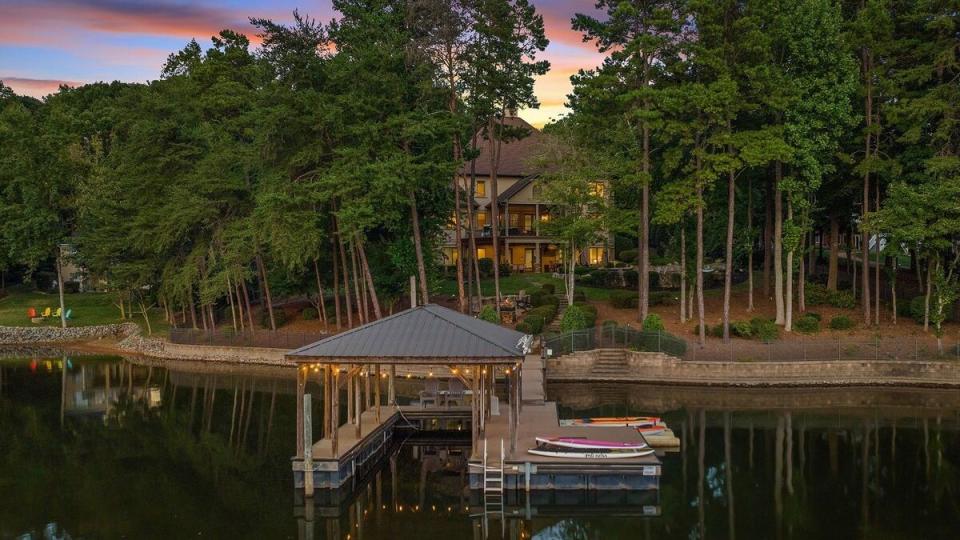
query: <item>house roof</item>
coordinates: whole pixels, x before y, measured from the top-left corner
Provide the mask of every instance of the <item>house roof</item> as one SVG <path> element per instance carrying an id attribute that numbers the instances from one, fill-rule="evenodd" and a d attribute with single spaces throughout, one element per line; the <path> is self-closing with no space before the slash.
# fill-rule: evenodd
<path id="1" fill-rule="evenodd" d="M 498 169 L 498 176 L 509 177 L 527 177 L 539 172 L 529 164 L 539 152 L 544 137 L 542 133 L 524 120 L 515 116 L 506 116 L 503 124 L 513 127 L 520 127 L 528 130 L 529 134 L 524 138 L 502 142 L 500 148 L 500 161 Z M 490 167 L 491 149 L 495 142 L 485 138 L 482 132 L 478 136 L 478 148 L 480 152 L 475 160 L 475 171 L 478 176 L 489 176 L 491 172 Z M 461 174 L 469 174 L 472 166 L 468 161 L 461 170 Z"/>
<path id="2" fill-rule="evenodd" d="M 502 203 L 508 201 L 520 192 L 520 191 L 533 182 L 535 176 L 528 176 L 514 183 L 507 189 L 498 195 L 498 201 Z"/>
<path id="3" fill-rule="evenodd" d="M 318 360 L 389 364 L 460 363 L 514 363 L 525 354 L 521 341 L 524 334 L 433 304 L 412 308 L 324 339 L 288 353 L 287 357 L 298 362 L 309 362 Z"/>

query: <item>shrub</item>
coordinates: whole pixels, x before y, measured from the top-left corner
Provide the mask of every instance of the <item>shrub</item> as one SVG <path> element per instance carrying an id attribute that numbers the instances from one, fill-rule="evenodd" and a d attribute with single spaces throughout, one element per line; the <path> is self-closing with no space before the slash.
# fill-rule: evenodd
<path id="1" fill-rule="evenodd" d="M 499 266 L 499 273 L 501 277 L 507 277 L 511 275 L 512 269 L 511 265 L 502 262 Z"/>
<path id="2" fill-rule="evenodd" d="M 617 321 L 611 320 L 605 320 L 601 325 L 602 330 L 608 332 L 619 327 Z"/>
<path id="3" fill-rule="evenodd" d="M 628 263 L 632 263 L 637 261 L 638 255 L 638 249 L 627 249 L 621 251 L 618 256 L 617 259 L 623 262 Z"/>
<path id="4" fill-rule="evenodd" d="M 832 291 L 828 289 L 823 285 L 816 283 L 809 283 L 805 285 L 805 301 L 807 305 L 829 305 L 833 307 L 848 309 L 855 307 L 856 303 L 854 299 L 853 295 L 850 291 L 842 290 Z"/>
<path id="5" fill-rule="evenodd" d="M 316 320 L 318 317 L 318 313 L 316 308 L 310 307 L 305 307 L 301 312 L 301 320 Z"/>
<path id="6" fill-rule="evenodd" d="M 678 303 L 678 300 L 674 291 L 652 291 L 649 296 L 649 305 L 674 305 Z"/>
<path id="7" fill-rule="evenodd" d="M 540 289 L 544 294 L 551 295 L 555 294 L 556 287 L 555 284 L 551 283 L 546 283 L 541 286 Z"/>
<path id="8" fill-rule="evenodd" d="M 576 266 L 574 269 L 574 275 L 578 276 L 588 274 L 592 271 L 592 268 L 587 266 Z"/>
<path id="9" fill-rule="evenodd" d="M 807 312 L 803 314 L 803 317 L 810 317 L 814 318 L 818 321 L 822 321 L 822 315 L 818 313 L 814 312 Z"/>
<path id="10" fill-rule="evenodd" d="M 761 317 L 756 317 L 750 320 L 752 335 L 758 339 L 765 342 L 776 340 L 779 336 L 779 328 L 772 319 Z"/>
<path id="11" fill-rule="evenodd" d="M 593 305 L 587 303 L 581 302 L 576 302 L 572 305 L 580 309 L 585 313 L 586 317 L 586 323 L 588 328 L 591 328 L 595 326 L 598 313 L 597 308 Z"/>
<path id="12" fill-rule="evenodd" d="M 921 295 L 913 298 L 909 304 L 909 316 L 918 324 L 923 324 L 924 320 L 925 304 L 925 296 Z"/>
<path id="13" fill-rule="evenodd" d="M 495 324 L 499 324 L 499 319 L 497 315 L 496 311 L 494 307 L 489 305 L 485 305 L 481 310 L 478 316 L 479 319 Z"/>
<path id="14" fill-rule="evenodd" d="M 516 330 L 525 334 L 534 334 L 536 333 L 528 322 L 524 321 L 518 323 L 515 328 Z"/>
<path id="15" fill-rule="evenodd" d="M 753 335 L 753 330 L 750 322 L 746 321 L 731 321 L 731 333 L 737 337 L 746 338 L 751 338 Z"/>
<path id="16" fill-rule="evenodd" d="M 564 313 L 561 323 L 561 329 L 563 332 L 567 332 L 589 328 L 588 321 L 588 316 L 586 311 L 579 306 L 575 304 L 568 307 Z"/>
<path id="17" fill-rule="evenodd" d="M 284 310 L 276 308 L 273 309 L 275 325 L 278 329 L 288 322 L 287 316 Z M 270 317 L 267 309 L 261 309 L 259 315 L 259 323 L 264 328 L 270 328 Z"/>
<path id="18" fill-rule="evenodd" d="M 638 293 L 633 291 L 621 290 L 616 291 L 612 291 L 609 296 L 609 302 L 612 307 L 622 309 L 638 308 Z"/>
<path id="19" fill-rule="evenodd" d="M 854 324 L 853 320 L 849 317 L 844 315 L 839 315 L 834 317 L 830 320 L 829 327 L 834 330 L 845 330 L 853 328 Z"/>
<path id="20" fill-rule="evenodd" d="M 478 267 L 481 277 L 489 277 L 493 275 L 493 260 L 489 258 L 482 258 L 477 260 Z"/>
<path id="21" fill-rule="evenodd" d="M 581 291 L 575 291 L 573 297 L 573 301 L 576 302 L 584 302 L 586 301 L 586 297 L 585 292 Z"/>
<path id="22" fill-rule="evenodd" d="M 545 306 L 550 305 L 555 306 L 559 304 L 559 300 L 557 297 L 550 294 L 546 294 L 541 291 L 531 294 L 531 305 L 535 307 Z"/>
<path id="23" fill-rule="evenodd" d="M 801 317 L 796 321 L 795 326 L 797 330 L 802 333 L 811 334 L 819 332 L 820 328 L 820 319 L 806 315 Z"/>
<path id="24" fill-rule="evenodd" d="M 662 318 L 657 314 L 649 313 L 642 323 L 642 327 L 644 331 L 660 331 L 664 330 L 664 326 Z"/>

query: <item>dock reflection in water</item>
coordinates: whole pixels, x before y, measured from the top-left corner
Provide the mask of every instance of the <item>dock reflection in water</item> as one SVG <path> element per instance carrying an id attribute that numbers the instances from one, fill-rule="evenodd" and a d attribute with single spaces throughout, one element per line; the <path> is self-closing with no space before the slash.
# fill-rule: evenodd
<path id="1" fill-rule="evenodd" d="M 346 490 L 320 492 L 308 506 L 291 487 L 289 469 L 295 422 L 294 372 L 290 369 L 49 354 L 0 358 L 0 538 L 41 538 L 53 523 L 62 536 L 78 538 L 349 538 L 602 538 L 955 538 L 960 526 L 960 391 L 853 388 L 748 390 L 622 385 L 561 384 L 548 387 L 548 398 L 559 401 L 561 417 L 655 414 L 663 416 L 683 441 L 680 451 L 665 454 L 659 491 L 507 492 L 501 514 L 486 512 L 480 495 L 467 489 L 465 447 L 441 434 L 422 434 L 392 448 L 390 455 Z M 397 389 L 401 395 L 416 396 L 415 380 Z"/>

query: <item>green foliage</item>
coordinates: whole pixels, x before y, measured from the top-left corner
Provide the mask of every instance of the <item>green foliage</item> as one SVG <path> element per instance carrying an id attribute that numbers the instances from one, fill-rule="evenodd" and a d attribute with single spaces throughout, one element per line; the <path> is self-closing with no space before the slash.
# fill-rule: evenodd
<path id="1" fill-rule="evenodd" d="M 748 321 L 732 321 L 730 324 L 730 331 L 735 336 L 748 339 L 753 337 L 753 325 Z"/>
<path id="2" fill-rule="evenodd" d="M 622 309 L 628 309 L 632 308 L 636 309 L 638 306 L 638 293 L 634 291 L 612 291 L 609 297 L 609 302 L 612 307 Z"/>
<path id="3" fill-rule="evenodd" d="M 534 326 L 530 322 L 526 321 L 522 321 L 515 326 L 515 330 L 522 333 L 531 335 L 539 333 L 539 331 L 534 329 Z"/>
<path id="4" fill-rule="evenodd" d="M 839 315 L 832 318 L 829 323 L 829 327 L 833 330 L 843 330 L 852 329 L 855 325 L 854 321 L 849 317 L 845 315 Z"/>
<path id="5" fill-rule="evenodd" d="M 662 318 L 656 313 L 649 313 L 642 323 L 642 327 L 644 331 L 663 331 L 665 328 Z"/>
<path id="6" fill-rule="evenodd" d="M 274 307 L 273 313 L 275 322 L 278 329 L 287 323 L 288 318 L 285 311 Z M 261 327 L 269 329 L 271 326 L 269 312 L 267 309 L 261 309 L 258 314 L 258 321 Z"/>
<path id="7" fill-rule="evenodd" d="M 808 315 L 804 315 L 795 321 L 794 326 L 800 333 L 811 334 L 819 332 L 820 328 L 820 319 Z"/>
<path id="8" fill-rule="evenodd" d="M 484 321 L 495 324 L 499 324 L 499 318 L 494 307 L 489 305 L 485 305 L 478 314 L 478 318 Z"/>
<path id="9" fill-rule="evenodd" d="M 546 283 L 548 284 L 543 284 L 541 287 L 541 291 L 547 295 L 551 295 L 555 294 L 556 289 L 555 285 L 551 283 Z"/>
<path id="10" fill-rule="evenodd" d="M 750 320 L 751 333 L 755 338 L 765 342 L 773 341 L 779 338 L 780 329 L 773 320 L 763 317 L 755 317 Z"/>
<path id="11" fill-rule="evenodd" d="M 582 301 L 573 304 L 578 308 L 584 312 L 586 317 L 586 323 L 588 327 L 595 327 L 596 321 L 598 314 L 598 309 L 593 305 Z"/>
<path id="12" fill-rule="evenodd" d="M 305 307 L 301 312 L 301 320 L 316 320 L 318 317 L 318 312 L 316 308 L 310 307 Z"/>
<path id="13" fill-rule="evenodd" d="M 493 275 L 493 259 L 487 258 L 482 258 L 477 260 L 477 263 L 481 277 L 489 277 Z"/>
<path id="14" fill-rule="evenodd" d="M 619 252 L 617 259 L 625 263 L 631 264 L 637 261 L 638 255 L 638 249 L 627 249 Z"/>
<path id="15" fill-rule="evenodd" d="M 589 316 L 586 311 L 580 306 L 576 304 L 567 307 L 561 320 L 561 330 L 565 332 L 590 328 L 589 320 Z"/>
<path id="16" fill-rule="evenodd" d="M 920 296 L 914 296 L 909 303 L 909 316 L 918 324 L 924 324 L 926 296 L 922 295 Z"/>
<path id="17" fill-rule="evenodd" d="M 810 317 L 815 319 L 818 321 L 822 321 L 822 316 L 820 313 L 814 312 L 805 312 L 802 317 Z"/>
<path id="18" fill-rule="evenodd" d="M 831 291 L 826 286 L 816 283 L 807 283 L 804 290 L 806 304 L 811 306 L 818 305 L 827 305 L 838 308 L 851 309 L 856 306 L 856 302 L 851 291 L 843 290 Z"/>

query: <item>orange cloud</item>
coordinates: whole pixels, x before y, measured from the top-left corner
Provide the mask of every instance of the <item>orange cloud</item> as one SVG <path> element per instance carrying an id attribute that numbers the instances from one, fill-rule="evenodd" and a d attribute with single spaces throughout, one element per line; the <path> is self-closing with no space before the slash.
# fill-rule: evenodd
<path id="1" fill-rule="evenodd" d="M 6 77 L 0 76 L 0 81 L 14 90 L 17 94 L 30 96 L 38 98 L 57 92 L 61 85 L 72 87 L 83 85 L 83 83 L 75 81 L 71 81 L 48 79 L 36 79 L 16 77 Z"/>
<path id="2" fill-rule="evenodd" d="M 197 3 L 173 3 L 156 2 L 146 3 L 118 0 L 89 0 L 78 2 L 70 2 L 59 0 L 40 0 L 35 2 L 3 6 L 3 15 L 0 19 L 0 42 L 22 44 L 44 44 L 48 38 L 64 31 L 91 30 L 101 32 L 205 39 L 227 28 L 247 33 L 252 41 L 258 41 L 247 19 L 251 15 L 279 18 L 285 18 L 289 13 L 252 13 L 248 10 L 231 9 L 201 5 Z"/>

